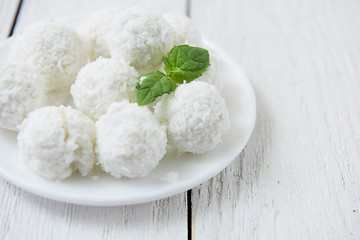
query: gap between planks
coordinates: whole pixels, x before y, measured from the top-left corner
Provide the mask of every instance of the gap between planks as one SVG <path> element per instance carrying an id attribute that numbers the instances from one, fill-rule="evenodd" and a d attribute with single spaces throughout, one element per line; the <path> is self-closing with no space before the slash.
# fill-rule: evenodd
<path id="1" fill-rule="evenodd" d="M 19 14 L 21 7 L 23 1 L 21 0 L 18 3 L 17 9 L 16 13 L 14 17 L 13 23 L 10 30 L 8 37 L 12 36 L 13 35 L 13 31 L 15 27 Z"/>
<path id="2" fill-rule="evenodd" d="M 191 189 L 187 191 L 187 218 L 188 236 L 188 240 L 192 240 L 192 191 Z M 186 13 L 185 13 L 190 19 L 191 17 L 191 0 L 186 0 L 186 5 L 185 9 Z"/>

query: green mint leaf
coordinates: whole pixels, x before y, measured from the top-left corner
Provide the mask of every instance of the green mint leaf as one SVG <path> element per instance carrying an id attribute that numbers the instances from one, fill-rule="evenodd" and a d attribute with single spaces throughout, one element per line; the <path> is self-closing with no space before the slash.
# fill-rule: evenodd
<path id="1" fill-rule="evenodd" d="M 164 68 L 168 76 L 172 77 L 177 83 L 181 84 L 185 80 L 187 83 L 201 76 L 206 70 L 209 65 L 209 54 L 207 50 L 202 48 L 189 46 L 190 45 L 179 45 L 181 46 L 176 46 L 168 53 L 166 57 L 163 57 L 164 64 Z"/>
<path id="2" fill-rule="evenodd" d="M 140 81 L 137 83 L 136 90 L 137 88 L 136 94 L 137 102 L 139 106 L 147 105 L 155 101 L 156 98 L 166 93 L 170 93 L 170 92 L 175 90 L 176 86 L 175 82 L 172 78 L 167 76 L 163 73 L 159 71 L 154 71 L 143 74 L 139 77 Z"/>

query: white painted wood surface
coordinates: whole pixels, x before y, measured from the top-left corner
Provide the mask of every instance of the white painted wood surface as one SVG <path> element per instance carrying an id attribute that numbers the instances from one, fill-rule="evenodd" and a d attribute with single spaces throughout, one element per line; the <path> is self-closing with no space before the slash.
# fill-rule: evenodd
<path id="1" fill-rule="evenodd" d="M 192 0 L 191 16 L 207 37 L 219 45 L 243 67 L 250 77 L 257 93 L 258 107 L 257 123 L 253 136 L 242 154 L 221 174 L 192 191 L 193 217 L 193 239 L 360 239 L 360 94 L 360 1 L 331 1 L 319 0 L 285 1 L 248 1 Z"/>
<path id="2" fill-rule="evenodd" d="M 243 152 L 232 164 L 216 177 L 192 190 L 192 235 L 194 239 L 360 239 L 360 94 L 360 2 L 353 0 L 344 1 L 306 0 L 291 1 L 209 0 L 191 0 L 191 16 L 206 37 L 220 46 L 245 69 L 252 81 L 257 94 L 258 106 L 257 123 L 252 138 Z M 187 239 L 186 193 L 152 203 L 126 207 L 98 208 L 59 203 L 34 196 L 0 179 L 0 239 Z M 16 28 L 17 32 L 31 22 L 44 17 L 56 18 L 80 13 L 85 15 L 118 1 L 100 1 L 68 0 L 64 1 L 24 0 Z M 124 6 L 145 3 L 163 11 L 185 12 L 185 1 L 127 1 L 120 1 Z M 0 15 L 0 26 L 10 26 L 12 22 Z M 0 13 L 8 12 L 2 8 L 4 0 L 0 5 Z"/>
<path id="3" fill-rule="evenodd" d="M 7 38 L 9 35 L 14 22 L 20 0 L 1 0 L 0 3 L 0 40 Z"/>
<path id="4" fill-rule="evenodd" d="M 165 199 L 146 204 L 118 207 L 91 207 L 68 204 L 47 200 L 24 191 L 1 179 L 0 180 L 0 239 L 16 240 L 21 239 L 74 239 L 78 240 L 85 239 L 155 239 L 178 239 L 182 240 L 187 239 L 187 204 L 186 193 L 181 194 Z M 56 18 L 66 16 L 73 16 L 79 13 L 87 15 L 100 9 L 111 6 L 116 3 L 126 7 L 143 3 L 150 6 L 150 2 L 144 0 L 128 1 L 110 1 L 60 0 L 54 1 L 24 0 L 22 4 L 20 14 L 17 21 L 15 33 L 30 23 L 42 18 Z M 161 11 L 169 11 L 185 13 L 185 1 L 181 0 L 172 1 L 172 5 L 163 0 L 151 2 L 152 7 Z M 0 22 L 1 27 L 7 22 Z M 0 8 L 0 12 L 6 11 Z"/>

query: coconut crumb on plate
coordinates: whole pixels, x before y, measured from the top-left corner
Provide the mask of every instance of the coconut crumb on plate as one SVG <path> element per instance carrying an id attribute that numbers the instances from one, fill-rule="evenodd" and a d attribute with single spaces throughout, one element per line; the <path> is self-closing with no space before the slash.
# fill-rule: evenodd
<path id="1" fill-rule="evenodd" d="M 159 179 L 162 181 L 165 182 L 174 182 L 178 180 L 179 176 L 178 172 L 172 171 L 169 172 Z"/>

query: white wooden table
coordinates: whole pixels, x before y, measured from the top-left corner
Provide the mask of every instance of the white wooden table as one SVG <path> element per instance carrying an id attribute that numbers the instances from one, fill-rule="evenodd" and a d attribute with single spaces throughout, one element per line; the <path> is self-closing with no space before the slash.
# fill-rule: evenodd
<path id="1" fill-rule="evenodd" d="M 0 179 L 0 239 L 207 239 L 360 239 L 360 30 L 360 1 L 293 0 L 262 1 L 242 0 L 151 0 L 118 0 L 95 1 L 83 0 L 0 0 L 0 38 L 5 39 L 12 32 L 16 33 L 30 23 L 42 18 L 57 18 L 71 15 L 88 14 L 115 3 L 125 7 L 144 4 L 160 11 L 187 12 L 208 39 L 220 46 L 242 66 L 250 78 L 257 94 L 258 110 L 257 123 L 252 137 L 244 150 L 233 163 L 217 176 L 192 190 L 169 198 L 142 205 L 103 208 L 80 206 L 47 200 L 24 191 Z"/>

